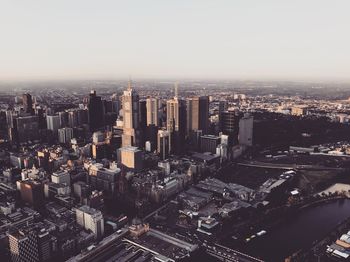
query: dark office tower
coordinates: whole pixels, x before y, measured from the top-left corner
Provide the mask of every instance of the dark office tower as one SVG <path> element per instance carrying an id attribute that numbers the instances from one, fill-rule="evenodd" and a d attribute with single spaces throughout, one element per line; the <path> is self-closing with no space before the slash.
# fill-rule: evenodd
<path id="1" fill-rule="evenodd" d="M 172 99 L 167 101 L 167 130 L 170 134 L 170 151 L 176 154 L 180 154 L 183 152 L 185 145 L 184 141 L 186 133 L 186 104 L 184 100 L 178 99 L 177 94 L 177 87 L 175 87 L 175 97 Z"/>
<path id="2" fill-rule="evenodd" d="M 229 146 L 232 146 L 238 144 L 239 123 L 239 112 L 234 110 L 229 110 L 221 113 L 220 118 L 220 131 L 224 134 L 229 136 Z"/>
<path id="3" fill-rule="evenodd" d="M 143 148 L 145 146 L 147 126 L 147 115 L 146 104 L 146 100 L 141 100 L 143 101 L 139 101 L 139 112 L 140 130 L 140 144 Z"/>
<path id="4" fill-rule="evenodd" d="M 39 181 L 33 180 L 25 180 L 23 181 L 18 181 L 19 185 L 21 197 L 24 202 L 29 204 L 34 207 L 39 207 L 43 204 L 44 198 L 43 184 Z"/>
<path id="5" fill-rule="evenodd" d="M 189 98 L 187 100 L 187 135 L 188 135 L 193 131 L 202 130 L 204 135 L 208 133 L 209 125 L 209 97 L 207 96 L 201 96 L 203 97 L 199 97 Z"/>
<path id="6" fill-rule="evenodd" d="M 114 112 L 118 114 L 119 114 L 119 110 L 121 109 L 121 103 L 120 98 L 117 94 L 113 94 L 111 97 L 112 103 L 112 112 Z"/>
<path id="7" fill-rule="evenodd" d="M 140 114 L 139 107 L 139 96 L 136 91 L 132 89 L 131 82 L 129 82 L 127 90 L 125 90 L 122 97 L 123 117 L 123 124 L 122 147 L 131 146 L 135 146 L 139 147 L 141 145 L 140 132 L 140 123 L 139 112 Z"/>
<path id="8" fill-rule="evenodd" d="M 104 123 L 104 109 L 101 97 L 96 95 L 96 92 L 97 91 L 93 90 L 90 92 L 88 104 L 89 118 L 90 131 L 95 131 L 103 127 Z"/>
<path id="9" fill-rule="evenodd" d="M 77 109 L 76 112 L 77 110 L 78 125 L 80 126 L 86 124 L 88 124 L 89 120 L 88 111 L 85 109 Z"/>
<path id="10" fill-rule="evenodd" d="M 51 257 L 51 236 L 47 230 L 38 226 L 27 226 L 9 233 L 8 237 L 9 241 L 9 247 L 11 255 L 11 260 L 14 262 L 40 262 L 49 261 Z"/>
<path id="11" fill-rule="evenodd" d="M 47 127 L 47 122 L 45 118 L 44 111 L 44 109 L 40 107 L 36 107 L 35 111 L 35 115 L 39 116 L 38 117 L 39 127 L 39 129 L 46 129 Z"/>
<path id="12" fill-rule="evenodd" d="M 11 135 L 11 140 L 14 142 L 21 143 L 25 143 L 30 141 L 34 141 L 39 139 L 39 121 L 38 116 L 25 116 L 23 117 L 18 117 L 14 119 L 13 124 L 13 135 Z"/>
<path id="13" fill-rule="evenodd" d="M 24 111 L 27 113 L 33 114 L 33 107 L 32 96 L 28 93 L 24 94 L 22 96 Z"/>
<path id="14" fill-rule="evenodd" d="M 227 101 L 223 100 L 221 101 L 219 101 L 219 113 L 218 111 L 219 116 L 219 120 L 220 122 L 221 113 L 225 111 L 227 111 L 228 107 L 228 105 Z"/>
<path id="15" fill-rule="evenodd" d="M 162 160 L 164 160 L 168 158 L 170 150 L 170 139 L 169 132 L 165 130 L 160 130 L 158 131 L 157 148 L 157 152 L 161 159 Z"/>
<path id="16" fill-rule="evenodd" d="M 68 115 L 69 113 L 65 111 L 61 112 L 58 113 L 60 120 L 60 127 L 62 128 L 70 126 L 67 124 L 69 123 L 68 119 Z"/>

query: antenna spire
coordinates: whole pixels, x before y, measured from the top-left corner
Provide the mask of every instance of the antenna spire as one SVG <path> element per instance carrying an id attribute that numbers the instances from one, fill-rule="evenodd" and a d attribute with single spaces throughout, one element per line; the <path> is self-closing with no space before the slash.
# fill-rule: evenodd
<path id="1" fill-rule="evenodd" d="M 132 90 L 132 82 L 131 77 L 129 77 L 128 86 L 128 90 Z"/>
<path id="2" fill-rule="evenodd" d="M 174 89 L 174 98 L 177 99 L 178 97 L 178 82 L 175 82 Z"/>

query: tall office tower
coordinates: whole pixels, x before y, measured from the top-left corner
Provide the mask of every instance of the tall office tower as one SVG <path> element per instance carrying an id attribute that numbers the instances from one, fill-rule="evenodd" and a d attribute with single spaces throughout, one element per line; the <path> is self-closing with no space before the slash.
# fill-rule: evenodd
<path id="1" fill-rule="evenodd" d="M 156 98 L 147 98 L 146 101 L 147 120 L 147 126 L 152 125 L 158 126 L 158 116 L 159 104 L 159 100 Z"/>
<path id="2" fill-rule="evenodd" d="M 243 118 L 240 119 L 239 124 L 239 144 L 247 146 L 252 146 L 253 144 L 253 116 L 248 115 L 250 114 L 245 114 Z"/>
<path id="3" fill-rule="evenodd" d="M 13 136 L 11 136 L 11 140 L 16 142 L 19 143 L 25 143 L 30 141 L 34 141 L 39 139 L 39 127 L 38 116 L 22 116 L 24 117 L 19 117 L 15 118 L 13 124 L 14 124 L 13 131 Z"/>
<path id="4" fill-rule="evenodd" d="M 139 120 L 140 122 L 139 115 L 139 96 L 136 91 L 132 89 L 131 82 L 129 81 L 127 90 L 124 91 L 122 98 L 123 115 L 123 119 L 124 127 L 123 125 L 122 145 L 123 147 L 128 146 L 140 146 L 140 139 Z"/>
<path id="5" fill-rule="evenodd" d="M 68 111 L 68 126 L 72 128 L 78 127 L 78 115 L 76 110 L 70 110 L 72 111 Z"/>
<path id="6" fill-rule="evenodd" d="M 30 179 L 30 180 L 19 181 L 17 182 L 19 186 L 18 187 L 20 190 L 21 197 L 23 201 L 35 207 L 39 207 L 43 204 L 44 198 L 43 184 L 39 181 Z"/>
<path id="7" fill-rule="evenodd" d="M 83 206 L 81 207 L 76 209 L 76 222 L 87 230 L 91 230 L 94 234 L 96 239 L 100 239 L 103 237 L 104 233 L 104 219 L 102 214 L 101 211 L 95 209 L 88 206 Z"/>
<path id="8" fill-rule="evenodd" d="M 49 115 L 46 117 L 47 123 L 47 129 L 53 131 L 53 133 L 56 137 L 57 136 L 57 132 L 60 127 L 60 119 L 59 115 Z"/>
<path id="9" fill-rule="evenodd" d="M 68 113 L 67 111 L 63 111 L 58 113 L 60 120 L 60 126 L 61 128 L 68 127 Z"/>
<path id="10" fill-rule="evenodd" d="M 111 97 L 112 105 L 112 112 L 114 112 L 118 114 L 119 114 L 119 110 L 121 109 L 121 104 L 119 96 L 117 94 L 113 94 Z"/>
<path id="11" fill-rule="evenodd" d="M 78 121 L 77 121 L 79 126 L 86 124 L 90 123 L 89 122 L 88 110 L 84 109 L 76 109 Z"/>
<path id="12" fill-rule="evenodd" d="M 39 106 L 35 108 L 35 115 L 38 116 L 39 128 L 40 129 L 46 129 L 47 127 L 47 121 L 45 117 L 45 110 L 41 107 Z"/>
<path id="13" fill-rule="evenodd" d="M 65 144 L 70 142 L 73 137 L 73 128 L 65 127 L 64 128 L 58 129 L 58 139 L 59 143 Z"/>
<path id="14" fill-rule="evenodd" d="M 238 144 L 239 123 L 239 112 L 234 110 L 229 110 L 221 113 L 220 118 L 220 129 L 223 134 L 228 136 L 229 137 L 228 146 L 232 146 Z"/>
<path id="15" fill-rule="evenodd" d="M 90 92 L 88 104 L 89 118 L 90 129 L 91 131 L 95 131 L 98 129 L 103 127 L 104 123 L 104 110 L 103 103 L 101 97 L 96 95 L 96 92 L 97 91 L 93 90 Z"/>
<path id="16" fill-rule="evenodd" d="M 207 96 L 202 96 L 200 97 L 188 98 L 187 101 L 187 135 L 188 135 L 193 131 L 202 130 L 204 135 L 208 133 L 209 125 L 209 97 Z"/>
<path id="17" fill-rule="evenodd" d="M 219 101 L 219 110 L 218 115 L 219 113 L 219 123 L 220 121 L 221 115 L 223 112 L 228 110 L 228 104 L 226 100 L 223 100 Z"/>
<path id="18" fill-rule="evenodd" d="M 13 111 L 9 110 L 6 111 L 6 116 L 7 128 L 13 128 L 14 126 L 14 118 Z"/>
<path id="19" fill-rule="evenodd" d="M 141 100 L 143 101 L 139 101 L 139 121 L 140 139 L 140 146 L 144 147 L 146 139 L 147 123 L 147 113 L 146 100 Z"/>
<path id="20" fill-rule="evenodd" d="M 24 110 L 26 113 L 33 114 L 34 110 L 33 112 L 33 105 L 32 96 L 28 93 L 24 94 L 22 96 Z"/>
<path id="21" fill-rule="evenodd" d="M 158 133 L 157 152 L 161 159 L 162 160 L 164 160 L 168 158 L 170 149 L 170 141 L 169 132 L 165 130 L 159 130 Z"/>
<path id="22" fill-rule="evenodd" d="M 186 106 L 185 101 L 179 99 L 177 95 L 177 84 L 175 87 L 175 97 L 172 99 L 167 101 L 167 129 L 170 134 L 170 151 L 179 154 L 183 151 L 184 147 L 184 143 L 186 132 Z"/>
<path id="23" fill-rule="evenodd" d="M 47 230 L 38 226 L 26 226 L 9 233 L 8 236 L 9 242 L 9 246 L 11 257 L 12 262 L 33 262 L 35 261 L 40 262 L 49 261 L 51 257 L 51 236 Z"/>

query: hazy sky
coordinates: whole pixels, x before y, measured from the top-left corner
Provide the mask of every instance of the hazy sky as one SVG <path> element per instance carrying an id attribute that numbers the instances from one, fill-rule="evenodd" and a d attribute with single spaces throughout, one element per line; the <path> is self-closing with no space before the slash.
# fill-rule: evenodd
<path id="1" fill-rule="evenodd" d="M 271 78 L 304 79 L 350 79 L 350 0 L 344 0 L 158 0 L 0 0 L 0 79 L 51 78 L 127 78 L 130 74 L 133 78 L 182 77 L 207 78 Z"/>

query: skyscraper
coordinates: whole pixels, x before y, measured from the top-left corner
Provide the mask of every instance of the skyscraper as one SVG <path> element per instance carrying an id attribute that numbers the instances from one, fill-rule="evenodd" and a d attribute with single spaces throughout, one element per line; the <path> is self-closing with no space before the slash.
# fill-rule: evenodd
<path id="1" fill-rule="evenodd" d="M 175 86 L 175 97 L 172 99 L 167 101 L 167 129 L 170 134 L 170 151 L 178 154 L 183 151 L 185 134 L 186 134 L 186 105 L 184 100 L 178 99 L 177 90 L 177 86 Z"/>
<path id="2" fill-rule="evenodd" d="M 204 135 L 208 133 L 209 125 L 209 97 L 207 96 L 202 96 L 200 97 L 188 98 L 187 101 L 187 135 L 188 135 L 193 131 L 202 130 Z"/>
<path id="3" fill-rule="evenodd" d="M 146 101 L 147 120 L 147 126 L 152 125 L 158 126 L 158 116 L 159 104 L 159 100 L 156 98 L 147 98 Z"/>
<path id="4" fill-rule="evenodd" d="M 124 127 L 123 125 L 122 145 L 123 147 L 128 146 L 140 146 L 141 140 L 140 142 L 139 117 L 139 96 L 136 91 L 132 89 L 131 82 L 129 81 L 127 90 L 125 90 L 122 97 L 123 117 L 123 121 Z"/>
<path id="5" fill-rule="evenodd" d="M 240 119 L 239 124 L 239 142 L 241 145 L 252 146 L 253 144 L 253 116 L 248 115 L 250 114 L 245 114 L 243 118 Z"/>
<path id="6" fill-rule="evenodd" d="M 58 139 L 59 143 L 64 143 L 62 144 L 69 143 L 73 137 L 73 128 L 65 127 L 64 128 L 58 129 Z"/>
<path id="7" fill-rule="evenodd" d="M 237 111 L 233 110 L 229 110 L 221 113 L 220 118 L 220 130 L 224 135 L 228 135 L 229 138 L 228 145 L 231 146 L 238 144 L 239 123 L 239 114 Z"/>
<path id="8" fill-rule="evenodd" d="M 57 132 L 60 127 L 60 116 L 58 115 L 49 115 L 46 117 L 47 123 L 47 129 L 52 131 L 55 137 L 56 135 L 57 137 Z"/>
<path id="9" fill-rule="evenodd" d="M 9 241 L 9 245 L 11 256 L 12 262 L 21 262 L 25 261 L 32 262 L 36 261 L 41 262 L 48 261 L 51 257 L 51 250 L 50 241 L 51 237 L 48 231 L 43 228 L 36 226 L 28 226 L 12 232 L 8 234 Z"/>
<path id="10" fill-rule="evenodd" d="M 24 110 L 26 113 L 33 114 L 33 107 L 32 96 L 28 93 L 24 94 L 22 96 Z"/>
<path id="11" fill-rule="evenodd" d="M 170 148 L 170 143 L 169 132 L 165 130 L 160 130 L 158 131 L 157 148 L 157 152 L 162 160 L 163 160 L 167 159 L 169 154 Z"/>
<path id="12" fill-rule="evenodd" d="M 34 141 L 39 139 L 39 121 L 38 116 L 24 116 L 22 117 L 18 117 L 14 119 L 13 124 L 14 125 L 13 130 L 13 135 L 11 136 L 11 140 L 16 142 L 19 143 L 25 143 L 30 141 Z"/>
<path id="13" fill-rule="evenodd" d="M 104 109 L 101 97 L 96 95 L 96 92 L 97 91 L 93 90 L 90 92 L 88 104 L 89 116 L 90 131 L 95 131 L 100 128 L 103 127 L 104 123 Z M 70 127 L 74 127 L 72 126 L 70 125 Z"/>

